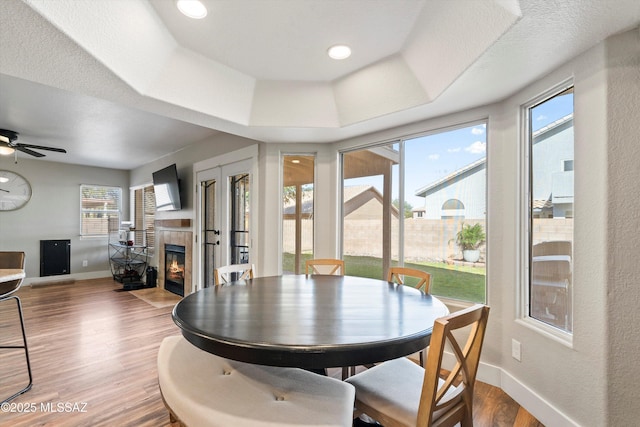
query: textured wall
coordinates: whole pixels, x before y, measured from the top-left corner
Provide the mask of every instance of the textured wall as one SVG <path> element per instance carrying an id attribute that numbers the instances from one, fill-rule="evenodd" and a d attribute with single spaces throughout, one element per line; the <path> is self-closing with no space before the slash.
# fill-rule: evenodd
<path id="1" fill-rule="evenodd" d="M 640 289 L 638 281 L 638 250 L 640 246 L 637 237 L 640 224 L 640 31 L 636 29 L 606 41 L 608 68 L 607 116 L 608 148 L 607 152 L 609 168 L 608 173 L 608 228 L 610 232 L 607 247 L 608 278 L 607 305 L 609 330 L 608 386 L 608 425 L 617 426 L 637 424 L 640 419 L 640 405 L 637 398 L 640 387 L 640 363 L 636 360 L 640 350 L 640 335 L 637 328 L 640 323 Z"/>

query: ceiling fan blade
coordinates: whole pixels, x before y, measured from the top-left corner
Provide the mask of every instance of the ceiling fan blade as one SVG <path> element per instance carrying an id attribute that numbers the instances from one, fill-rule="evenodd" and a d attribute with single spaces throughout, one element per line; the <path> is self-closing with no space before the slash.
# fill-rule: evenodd
<path id="1" fill-rule="evenodd" d="M 20 149 L 20 147 L 25 148 L 31 148 L 35 149 L 52 151 L 62 153 L 66 153 L 65 149 L 50 147 L 35 145 L 19 143 L 18 143 L 14 146 L 18 149 Z M 19 151 L 23 151 L 25 150 L 21 150 Z"/>
<path id="2" fill-rule="evenodd" d="M 29 149 L 30 148 L 25 148 L 24 146 L 20 145 L 13 147 L 17 150 L 30 155 L 37 157 L 44 157 L 45 155 Z"/>

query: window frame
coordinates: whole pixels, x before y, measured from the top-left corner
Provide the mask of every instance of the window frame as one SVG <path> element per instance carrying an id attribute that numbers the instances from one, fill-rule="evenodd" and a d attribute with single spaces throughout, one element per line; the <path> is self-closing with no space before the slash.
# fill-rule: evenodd
<path id="1" fill-rule="evenodd" d="M 311 219 L 312 221 L 311 232 L 312 248 L 310 256 L 313 257 L 316 252 L 316 224 L 315 215 L 318 179 L 317 173 L 318 169 L 318 153 L 315 151 L 310 152 L 292 151 L 279 151 L 279 186 L 280 200 L 284 200 L 284 188 L 285 190 L 284 179 L 285 163 L 288 157 L 313 157 L 313 182 L 311 182 L 313 195 L 313 203 Z M 279 211 L 279 219 L 280 223 L 279 234 L 279 266 L 281 273 L 284 273 L 283 263 L 284 265 L 284 204 L 280 202 Z"/>
<path id="2" fill-rule="evenodd" d="M 130 198 L 130 216 L 132 225 L 137 229 L 140 229 L 138 225 L 142 225 L 141 229 L 146 231 L 145 235 L 147 240 L 146 244 L 147 244 L 150 251 L 155 251 L 155 215 L 157 211 L 155 209 L 155 196 L 153 182 L 129 188 Z M 146 198 L 149 193 L 153 194 L 152 198 L 153 206 L 153 221 L 149 224 L 147 220 L 148 214 Z M 140 191 L 142 204 L 141 209 L 139 209 L 136 192 Z M 140 219 L 138 215 L 139 210 L 143 215 Z"/>
<path id="3" fill-rule="evenodd" d="M 97 184 L 80 184 L 79 189 L 79 213 L 80 217 L 79 226 L 79 234 L 81 239 L 90 238 L 108 238 L 109 234 L 108 226 L 105 233 L 93 234 L 84 233 L 85 213 L 88 212 L 102 212 L 107 213 L 107 218 L 111 217 L 110 213 L 115 213 L 119 225 L 122 218 L 122 208 L 123 204 L 122 193 L 122 187 L 116 186 Z M 117 190 L 118 193 L 117 210 L 110 210 L 106 209 L 104 210 L 86 209 L 83 202 L 83 190 L 86 188 L 91 188 L 95 189 L 102 188 L 110 190 Z"/>
<path id="4" fill-rule="evenodd" d="M 531 217 L 533 207 L 531 199 L 532 171 L 532 148 L 530 110 L 573 87 L 575 97 L 575 85 L 572 77 L 558 84 L 530 99 L 520 106 L 520 139 L 519 150 L 520 168 L 519 172 L 520 184 L 520 223 L 519 250 L 520 254 L 519 261 L 520 279 L 516 294 L 517 301 L 516 322 L 553 340 L 568 347 L 573 349 L 573 333 L 550 325 L 530 315 L 531 257 L 531 245 L 533 231 Z M 575 124 L 575 107 L 574 110 L 574 126 Z M 572 293 L 574 287 L 572 283 Z"/>
<path id="5" fill-rule="evenodd" d="M 398 144 L 400 153 L 399 176 L 400 189 L 404 187 L 405 169 L 405 143 L 411 140 L 480 125 L 484 125 L 486 130 L 485 142 L 489 148 L 490 142 L 490 116 L 482 115 L 465 120 L 412 133 L 408 133 L 397 137 L 355 145 L 338 149 L 338 183 L 337 187 L 338 193 L 338 253 L 344 258 L 344 204 L 343 200 L 344 180 L 344 155 L 361 150 L 378 148 Z M 488 147 L 485 156 L 486 165 L 484 198 L 485 202 L 485 232 L 487 237 L 486 246 L 486 263 L 484 291 L 485 296 L 484 303 L 488 303 L 490 298 L 489 273 L 490 245 L 488 239 L 490 233 L 489 208 L 489 171 L 490 157 Z M 398 228 L 398 241 L 400 265 L 404 265 L 404 249 L 405 243 L 404 224 L 405 220 L 404 216 L 400 214 Z M 436 296 L 450 307 L 460 309 L 473 305 L 475 303 L 465 300 L 442 296 Z M 400 206 L 404 206 L 404 192 L 400 190 L 399 199 Z M 422 218 L 427 217 L 423 214 Z"/>

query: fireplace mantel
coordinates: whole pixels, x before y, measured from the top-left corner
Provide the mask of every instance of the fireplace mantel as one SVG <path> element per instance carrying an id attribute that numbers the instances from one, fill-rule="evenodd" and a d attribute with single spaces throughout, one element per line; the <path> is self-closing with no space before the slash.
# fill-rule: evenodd
<path id="1" fill-rule="evenodd" d="M 184 218 L 182 219 L 165 219 L 155 220 L 155 229 L 162 228 L 191 228 L 191 218 Z"/>

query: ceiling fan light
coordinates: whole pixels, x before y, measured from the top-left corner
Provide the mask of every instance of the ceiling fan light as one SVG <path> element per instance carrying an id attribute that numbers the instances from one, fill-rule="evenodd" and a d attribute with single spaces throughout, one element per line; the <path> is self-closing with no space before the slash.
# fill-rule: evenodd
<path id="1" fill-rule="evenodd" d="M 16 150 L 12 147 L 11 147 L 4 145 L 0 145 L 0 155 L 10 155 L 14 153 L 15 151 Z"/>
<path id="2" fill-rule="evenodd" d="M 177 0 L 176 4 L 178 8 L 182 13 L 188 17 L 195 19 L 201 19 L 207 16 L 208 11 L 207 10 L 203 3 L 198 0 Z"/>

